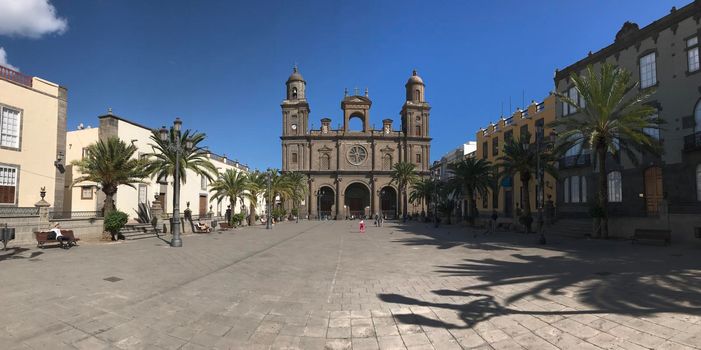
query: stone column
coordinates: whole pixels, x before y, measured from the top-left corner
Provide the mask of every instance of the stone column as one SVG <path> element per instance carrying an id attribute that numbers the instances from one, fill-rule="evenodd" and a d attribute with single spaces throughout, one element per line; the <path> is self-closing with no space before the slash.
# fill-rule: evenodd
<path id="1" fill-rule="evenodd" d="M 316 191 L 314 188 L 313 183 L 314 179 L 309 179 L 308 184 L 309 189 L 309 193 L 308 197 L 309 203 L 308 207 L 309 211 L 308 210 L 309 219 L 311 219 L 317 216 L 318 212 L 317 203 L 318 199 Z"/>
<path id="2" fill-rule="evenodd" d="M 340 211 L 343 210 L 343 203 L 341 203 L 341 184 L 342 178 L 338 177 L 336 180 L 336 199 L 335 212 L 336 218 L 337 220 L 340 216 L 345 215 L 345 213 L 341 214 Z"/>
<path id="3" fill-rule="evenodd" d="M 373 177 L 371 181 L 371 191 L 370 196 L 371 194 L 371 215 L 374 219 L 374 215 L 380 211 L 379 206 L 379 191 L 380 191 L 377 187 L 377 178 Z"/>
<path id="4" fill-rule="evenodd" d="M 38 209 L 39 216 L 38 221 L 37 231 L 46 231 L 50 229 L 49 213 L 50 203 L 44 200 L 44 196 L 45 192 L 44 188 L 42 187 L 42 194 L 40 201 L 34 204 Z"/>

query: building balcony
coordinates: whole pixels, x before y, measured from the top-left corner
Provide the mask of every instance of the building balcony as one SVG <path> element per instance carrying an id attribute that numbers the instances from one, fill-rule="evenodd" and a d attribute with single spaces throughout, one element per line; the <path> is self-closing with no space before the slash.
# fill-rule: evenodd
<path id="1" fill-rule="evenodd" d="M 559 166 L 560 169 L 579 167 L 582 167 L 591 165 L 591 154 L 582 154 L 580 155 L 567 156 L 560 159 Z"/>
<path id="2" fill-rule="evenodd" d="M 688 135 L 684 137 L 684 150 L 687 151 L 696 150 L 701 149 L 701 130 L 700 132 L 696 132 L 692 134 Z"/>
<path id="3" fill-rule="evenodd" d="M 32 88 L 32 77 L 28 76 L 6 67 L 0 65 L 0 78 L 3 79 L 14 82 L 18 84 L 26 86 Z"/>

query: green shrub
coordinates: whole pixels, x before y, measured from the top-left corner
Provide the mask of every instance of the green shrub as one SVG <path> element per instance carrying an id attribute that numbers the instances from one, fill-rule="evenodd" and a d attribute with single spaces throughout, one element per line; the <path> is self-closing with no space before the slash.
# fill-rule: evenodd
<path id="1" fill-rule="evenodd" d="M 126 213 L 116 210 L 114 210 L 106 215 L 104 222 L 104 229 L 110 233 L 113 241 L 116 240 L 120 230 L 124 227 L 128 220 L 128 216 Z"/>
<path id="2" fill-rule="evenodd" d="M 272 211 L 272 217 L 274 217 L 277 221 L 281 221 L 282 218 L 286 215 L 286 211 L 284 208 L 278 207 L 279 208 L 274 208 Z"/>
<path id="3" fill-rule="evenodd" d="M 242 213 L 236 213 L 238 214 L 233 214 L 231 218 L 231 222 L 230 224 L 234 226 L 240 226 L 245 218 L 245 215 Z"/>
<path id="4" fill-rule="evenodd" d="M 292 210 L 291 208 L 291 215 L 293 216 L 297 216 L 298 214 L 298 210 L 297 208 L 293 208 Z"/>

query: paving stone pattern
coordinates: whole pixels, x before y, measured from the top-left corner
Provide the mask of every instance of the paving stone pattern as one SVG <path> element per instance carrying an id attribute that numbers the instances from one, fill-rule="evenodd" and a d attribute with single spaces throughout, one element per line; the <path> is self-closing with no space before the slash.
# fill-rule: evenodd
<path id="1" fill-rule="evenodd" d="M 478 349 L 701 349 L 701 271 L 698 248 L 639 244 L 616 241 L 585 240 L 551 237 L 547 246 L 538 246 L 533 235 L 499 233 L 485 236 L 458 225 L 435 228 L 424 223 L 388 224 L 382 228 L 370 227 L 364 235 L 358 232 L 356 221 L 283 223 L 270 230 L 257 227 L 210 234 L 185 236 L 183 248 L 168 248 L 167 238 L 105 244 L 84 244 L 69 250 L 22 247 L 0 252 L 0 349 Z"/>

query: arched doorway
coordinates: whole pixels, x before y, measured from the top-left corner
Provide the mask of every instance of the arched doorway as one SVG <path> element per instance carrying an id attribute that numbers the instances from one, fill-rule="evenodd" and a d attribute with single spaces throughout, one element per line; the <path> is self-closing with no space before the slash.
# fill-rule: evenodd
<path id="1" fill-rule="evenodd" d="M 333 206 L 335 202 L 335 192 L 331 187 L 327 186 L 322 186 L 317 192 L 317 208 L 318 212 L 317 214 L 320 219 L 327 219 L 332 218 L 332 212 Z"/>
<path id="2" fill-rule="evenodd" d="M 369 189 L 364 184 L 358 183 L 353 183 L 348 186 L 345 191 L 345 204 L 343 216 L 351 218 L 357 218 L 367 216 L 366 207 L 369 207 L 370 203 L 370 196 Z"/>
<path id="3" fill-rule="evenodd" d="M 397 192 L 393 187 L 389 186 L 384 186 L 380 191 L 380 210 L 385 218 L 390 219 L 395 219 L 397 210 Z"/>

